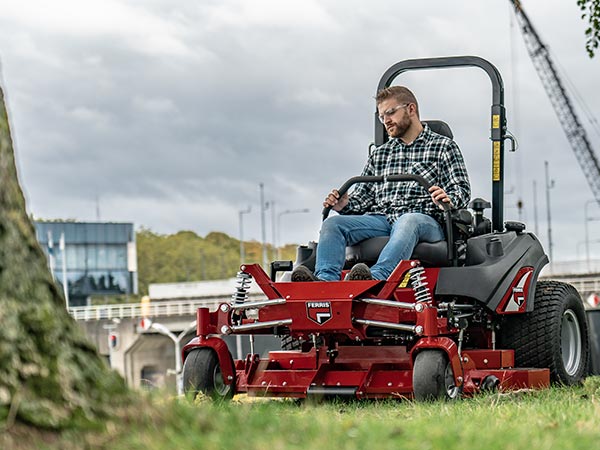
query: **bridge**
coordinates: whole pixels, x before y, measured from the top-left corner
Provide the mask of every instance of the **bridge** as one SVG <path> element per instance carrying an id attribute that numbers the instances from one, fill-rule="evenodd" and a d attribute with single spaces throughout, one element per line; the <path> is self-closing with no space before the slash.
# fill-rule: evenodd
<path id="1" fill-rule="evenodd" d="M 179 283 L 155 285 L 150 286 L 151 301 L 147 303 L 131 303 L 70 307 L 69 312 L 78 322 L 101 355 L 105 356 L 110 366 L 121 374 L 130 386 L 139 387 L 165 387 L 175 392 L 177 385 L 177 365 L 176 350 L 195 336 L 195 326 L 196 312 L 199 307 L 207 307 L 211 310 L 215 310 L 219 304 L 231 301 L 231 297 L 236 287 L 235 279 L 194 283 Z M 251 351 L 249 340 L 237 335 L 225 338 L 232 354 L 240 358 Z M 255 351 L 262 353 L 265 349 L 280 345 L 280 340 L 272 336 L 257 336 L 254 343 Z M 249 290 L 249 299 L 256 300 L 266 298 L 256 285 Z"/>
<path id="2" fill-rule="evenodd" d="M 152 386 L 163 387 L 175 391 L 177 386 L 176 365 L 176 348 L 184 344 L 195 335 L 195 321 L 197 308 L 205 306 L 214 311 L 220 303 L 229 302 L 236 286 L 235 279 L 209 282 L 151 285 L 150 294 L 152 300 L 149 304 L 133 303 L 100 305 L 69 308 L 70 314 L 75 318 L 98 349 L 107 359 L 108 363 L 126 379 L 129 385 L 136 387 Z M 585 303 L 592 294 L 600 294 L 600 272 L 592 274 L 578 273 L 559 274 L 560 267 L 555 266 L 553 272 L 544 270 L 539 279 L 551 279 L 570 283 L 577 289 Z M 227 336 L 226 341 L 233 355 L 240 359 L 250 351 L 249 339 L 239 336 Z M 279 340 L 272 336 L 256 336 L 254 349 L 259 353 L 279 345 Z M 265 298 L 254 282 L 248 297 L 254 300 Z M 141 322 L 145 316 L 159 326 L 149 328 Z M 177 346 L 172 337 L 180 338 Z"/>
<path id="3" fill-rule="evenodd" d="M 552 280 L 561 281 L 572 285 L 578 291 L 587 307 L 595 307 L 600 305 L 588 304 L 589 297 L 595 295 L 600 295 L 600 260 L 590 260 L 555 262 L 545 267 L 541 273 L 539 279 L 544 280 Z"/>

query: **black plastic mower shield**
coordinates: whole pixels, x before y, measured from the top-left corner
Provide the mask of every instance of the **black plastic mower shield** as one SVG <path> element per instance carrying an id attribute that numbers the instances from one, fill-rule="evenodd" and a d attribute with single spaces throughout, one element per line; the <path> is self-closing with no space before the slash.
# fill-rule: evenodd
<path id="1" fill-rule="evenodd" d="M 525 233 L 506 232 L 491 234 L 470 238 L 467 243 L 467 255 L 466 266 L 440 268 L 439 276 L 435 291 L 436 297 L 462 297 L 471 298 L 485 305 L 492 311 L 496 309 L 511 286 L 520 269 L 524 267 L 533 267 L 532 285 L 529 289 L 526 308 L 528 312 L 533 310 L 536 280 L 540 271 L 548 262 L 548 258 L 544 252 L 542 246 L 533 234 Z M 494 256 L 489 254 L 489 246 L 492 239 L 497 239 L 502 249 L 502 255 Z"/>

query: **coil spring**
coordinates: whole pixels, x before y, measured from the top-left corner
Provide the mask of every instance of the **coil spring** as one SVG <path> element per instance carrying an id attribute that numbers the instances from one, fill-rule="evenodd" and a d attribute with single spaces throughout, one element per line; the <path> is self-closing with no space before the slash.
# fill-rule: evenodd
<path id="1" fill-rule="evenodd" d="M 425 273 L 425 268 L 419 266 L 409 270 L 410 276 L 410 281 L 414 292 L 415 302 L 424 302 L 431 301 L 432 298 Z"/>
<path id="2" fill-rule="evenodd" d="M 240 304 L 245 302 L 248 298 L 248 291 L 250 287 L 252 280 L 252 276 L 249 274 L 241 271 L 237 273 L 237 285 L 236 290 L 232 297 L 233 304 Z"/>

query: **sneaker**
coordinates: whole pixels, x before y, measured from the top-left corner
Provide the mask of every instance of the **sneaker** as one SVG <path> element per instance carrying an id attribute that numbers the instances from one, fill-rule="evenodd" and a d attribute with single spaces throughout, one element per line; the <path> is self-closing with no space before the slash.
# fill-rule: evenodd
<path id="1" fill-rule="evenodd" d="M 348 274 L 345 279 L 348 280 L 373 280 L 370 269 L 366 264 L 362 263 L 357 263 L 359 264 L 354 265 Z"/>
<path id="2" fill-rule="evenodd" d="M 300 265 L 294 269 L 292 273 L 291 278 L 292 282 L 301 282 L 318 281 L 322 281 L 317 277 L 315 276 L 313 272 L 309 270 L 305 265 Z"/>

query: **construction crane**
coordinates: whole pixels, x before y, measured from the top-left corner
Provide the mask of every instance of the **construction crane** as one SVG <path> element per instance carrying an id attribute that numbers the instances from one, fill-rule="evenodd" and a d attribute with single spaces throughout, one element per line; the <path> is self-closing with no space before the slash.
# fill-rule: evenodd
<path id="1" fill-rule="evenodd" d="M 509 0 L 514 7 L 517 19 L 520 26 L 527 49 L 540 79 L 553 106 L 562 127 L 579 163 L 597 203 L 600 207 L 600 164 L 588 138 L 586 131 L 582 125 L 574 109 L 550 56 L 547 48 L 542 42 L 540 38 L 523 9 L 519 0 Z"/>

